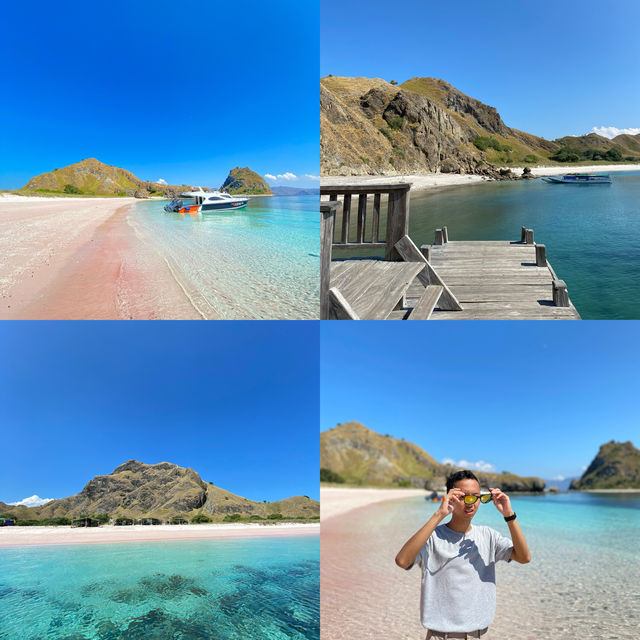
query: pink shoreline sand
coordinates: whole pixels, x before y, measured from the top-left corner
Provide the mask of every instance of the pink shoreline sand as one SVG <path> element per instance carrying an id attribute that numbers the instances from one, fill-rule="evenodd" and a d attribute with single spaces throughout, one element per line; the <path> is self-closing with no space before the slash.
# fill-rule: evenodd
<path id="1" fill-rule="evenodd" d="M 138 525 L 121 527 L 105 526 L 94 528 L 48 527 L 10 527 L 0 529 L 0 547 L 19 546 L 37 546 L 106 543 L 142 542 L 228 538 L 318 535 L 320 531 L 320 524 L 308 524 L 294 523 L 276 525 L 244 524 L 159 525 L 153 526 Z"/>
<path id="2" fill-rule="evenodd" d="M 135 215 L 131 208 L 136 201 L 132 198 L 54 199 L 16 198 L 0 198 L 0 319 L 198 319 L 202 316 L 196 311 L 164 260 L 137 234 L 128 221 L 128 215 Z"/>
<path id="3" fill-rule="evenodd" d="M 427 493 L 421 489 L 395 489 L 373 488 L 352 488 L 322 487 L 320 491 L 321 515 L 321 521 L 373 504 L 390 500 L 395 500 L 419 495 L 424 497 Z"/>

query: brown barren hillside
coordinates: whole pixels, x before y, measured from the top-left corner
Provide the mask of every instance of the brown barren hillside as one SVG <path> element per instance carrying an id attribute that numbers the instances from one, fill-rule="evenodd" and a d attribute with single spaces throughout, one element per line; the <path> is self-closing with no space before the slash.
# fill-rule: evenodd
<path id="1" fill-rule="evenodd" d="M 176 516 L 190 518 L 203 513 L 218 522 L 228 515 L 257 516 L 265 518 L 272 514 L 280 514 L 285 518 L 312 518 L 319 515 L 319 503 L 304 496 L 297 496 L 274 502 L 255 502 L 203 481 L 194 470 L 166 462 L 151 465 L 131 460 L 116 468 L 111 474 L 95 477 L 76 495 L 50 502 L 40 507 L 16 507 L 0 503 L 1 514 L 11 514 L 22 520 L 58 518 L 71 518 L 89 514 L 107 514 L 113 518 L 123 517 L 136 518 L 148 517 L 167 519 Z"/>
<path id="2" fill-rule="evenodd" d="M 466 95 L 441 79 L 422 77 L 411 78 L 399 85 L 377 78 L 327 76 L 320 81 L 321 131 L 320 135 L 321 175 L 393 175 L 431 173 L 455 173 L 476 174 L 491 177 L 503 177 L 497 167 L 544 164 L 557 164 L 550 157 L 564 147 L 572 146 L 579 151 L 619 151 L 626 160 L 640 153 L 636 145 L 636 136 L 619 136 L 612 140 L 594 134 L 551 141 L 507 126 L 496 109 Z"/>
<path id="3" fill-rule="evenodd" d="M 363 486 L 395 487 L 402 486 L 424 487 L 434 491 L 444 486 L 446 477 L 456 468 L 439 463 L 429 454 L 417 445 L 391 436 L 377 433 L 357 422 L 346 422 L 320 434 L 320 464 L 322 469 L 328 470 L 348 484 Z M 507 491 L 543 491 L 545 484 L 542 479 L 535 477 L 522 477 L 509 473 L 502 474 L 475 472 L 483 486 L 493 486 L 500 487 Z"/>

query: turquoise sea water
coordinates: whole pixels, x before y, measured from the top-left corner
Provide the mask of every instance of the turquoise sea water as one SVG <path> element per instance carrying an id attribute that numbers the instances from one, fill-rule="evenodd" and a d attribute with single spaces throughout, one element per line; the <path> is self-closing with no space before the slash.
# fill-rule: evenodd
<path id="1" fill-rule="evenodd" d="M 640 531 L 640 494 L 569 494 L 510 497 L 532 555 L 528 565 L 501 562 L 496 566 L 497 606 L 491 637 L 518 640 L 570 638 L 609 639 L 635 639 L 640 622 L 640 554 L 638 550 L 638 535 Z M 420 572 L 415 569 L 404 572 L 395 566 L 394 557 L 401 547 L 433 514 L 438 505 L 419 497 L 382 503 L 328 520 L 323 525 L 322 582 L 323 586 L 322 627 L 328 631 L 327 640 L 352 637 L 378 638 L 391 628 L 397 638 L 419 637 L 418 599 L 420 588 Z M 492 503 L 480 506 L 472 524 L 489 526 L 509 537 L 508 527 Z M 356 582 L 358 586 L 357 598 L 348 600 Z M 342 584 L 349 586 L 340 593 Z"/>
<path id="2" fill-rule="evenodd" d="M 535 241 L 546 245 L 548 259 L 559 277 L 566 281 L 571 299 L 584 319 L 640 319 L 640 171 L 611 173 L 613 184 L 580 186 L 545 183 L 541 180 L 483 183 L 413 194 L 411 201 L 410 234 L 417 245 L 433 243 L 435 229 L 447 226 L 450 240 L 519 240 L 521 226 L 534 229 Z"/>
<path id="3" fill-rule="evenodd" d="M 262 539 L 231 539 L 203 541 L 105 544 L 0 548 L 0 638 L 8 640 L 40 640 L 44 639 L 97 640 L 143 639 L 148 640 L 200 640 L 204 639 L 235 640 L 250 638 L 273 640 L 314 640 L 319 638 L 319 536 L 298 536 Z"/>
<path id="4" fill-rule="evenodd" d="M 294 319 L 315 318 L 319 317 L 319 233 L 318 196 L 257 197 L 250 200 L 246 208 L 230 211 L 203 213 L 196 217 L 164 213 L 165 202 L 137 202 L 127 217 L 138 233 L 151 243 L 169 263 L 176 277 L 204 317 L 218 316 L 224 319 Z"/>

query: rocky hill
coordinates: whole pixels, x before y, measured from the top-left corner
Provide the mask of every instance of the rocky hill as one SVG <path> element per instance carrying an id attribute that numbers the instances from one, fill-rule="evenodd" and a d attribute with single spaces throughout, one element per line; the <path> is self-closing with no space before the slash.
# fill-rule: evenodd
<path id="1" fill-rule="evenodd" d="M 235 167 L 230 171 L 228 176 L 219 190 L 226 191 L 231 194 L 262 195 L 273 195 L 268 183 L 258 174 L 253 171 L 248 167 L 243 168 Z"/>
<path id="2" fill-rule="evenodd" d="M 194 470 L 166 462 L 151 465 L 131 460 L 116 468 L 111 474 L 92 478 L 79 494 L 50 502 L 40 507 L 15 507 L 0 503 L 0 513 L 14 515 L 20 519 L 72 518 L 87 514 L 109 514 L 112 518 L 123 517 L 139 518 L 144 517 L 167 519 L 178 515 L 189 519 L 198 514 L 204 514 L 216 521 L 222 520 L 226 515 L 258 516 L 266 518 L 271 514 L 281 513 L 284 518 L 309 518 L 319 515 L 319 503 L 303 496 L 296 496 L 272 503 L 251 501 L 202 480 Z"/>
<path id="3" fill-rule="evenodd" d="M 356 422 L 346 422 L 320 434 L 320 467 L 329 471 L 346 483 L 367 486 L 405 486 L 424 487 L 435 490 L 444 486 L 446 477 L 455 469 L 451 466 L 439 463 L 425 451 L 415 444 L 377 433 Z M 533 477 L 523 478 L 510 473 L 498 474 L 475 472 L 483 486 L 497 486 L 506 491 L 544 491 L 545 484 L 542 479 Z M 325 471 L 323 475 L 329 479 L 331 475 Z"/>
<path id="4" fill-rule="evenodd" d="M 640 451 L 629 441 L 622 443 L 613 440 L 602 445 L 597 454 L 581 478 L 573 481 L 570 488 L 575 490 L 590 489 L 620 489 L 635 488 L 640 489 Z"/>
<path id="5" fill-rule="evenodd" d="M 379 78 L 326 77 L 321 80 L 320 93 L 321 133 L 321 175 L 393 175 L 432 172 L 477 174 L 501 178 L 498 166 L 534 164 L 543 161 L 552 165 L 551 156 L 572 143 L 582 150 L 591 149 L 589 143 L 597 138 L 596 149 L 605 151 L 615 148 L 619 150 L 621 158 L 640 154 L 635 148 L 638 136 L 623 136 L 610 140 L 594 135 L 550 141 L 506 126 L 496 109 L 464 94 L 442 80 L 431 78 L 413 78 L 399 85 L 389 83 Z"/>
<path id="6" fill-rule="evenodd" d="M 61 193 L 96 196 L 112 196 L 147 197 L 151 195 L 171 197 L 185 190 L 186 186 L 165 185 L 141 180 L 127 170 L 105 164 L 94 158 L 89 158 L 77 163 L 42 174 L 31 179 L 19 192 Z"/>

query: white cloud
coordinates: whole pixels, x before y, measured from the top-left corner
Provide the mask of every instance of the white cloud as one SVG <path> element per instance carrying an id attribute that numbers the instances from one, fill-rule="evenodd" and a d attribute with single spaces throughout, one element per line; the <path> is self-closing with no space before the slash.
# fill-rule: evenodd
<path id="1" fill-rule="evenodd" d="M 456 461 L 450 458 L 445 458 L 442 460 L 442 464 L 451 465 L 468 469 L 481 471 L 488 472 L 495 472 L 495 467 L 493 464 L 480 460 L 475 462 L 471 462 L 463 459 L 463 460 Z"/>
<path id="2" fill-rule="evenodd" d="M 640 134 L 640 128 L 630 128 L 620 129 L 616 127 L 608 126 L 610 127 L 593 127 L 591 132 L 607 138 L 612 139 L 617 136 L 622 134 L 635 135 Z"/>
<path id="3" fill-rule="evenodd" d="M 587 470 L 587 466 L 582 466 L 581 468 L 583 472 Z"/>
<path id="4" fill-rule="evenodd" d="M 277 178 L 289 181 L 293 180 L 297 180 L 298 178 L 296 175 L 290 172 L 287 172 L 283 174 L 278 174 Z"/>
<path id="5" fill-rule="evenodd" d="M 29 507 L 40 506 L 54 500 L 53 498 L 47 498 L 49 499 L 41 498 L 36 495 L 34 495 L 17 502 L 6 503 L 13 506 L 25 506 Z"/>
<path id="6" fill-rule="evenodd" d="M 157 184 L 167 185 L 168 183 L 163 179 L 161 178 L 157 180 L 156 183 Z"/>
<path id="7" fill-rule="evenodd" d="M 276 181 L 277 179 L 278 178 L 274 175 L 267 173 L 266 175 L 265 173 L 265 178 L 269 179 L 270 180 Z"/>
<path id="8" fill-rule="evenodd" d="M 551 479 L 553 481 L 561 482 L 565 480 L 565 478 L 563 475 L 559 475 Z"/>
<path id="9" fill-rule="evenodd" d="M 320 180 L 320 176 L 318 176 L 310 174 L 304 174 L 304 177 L 311 180 L 318 181 Z"/>

